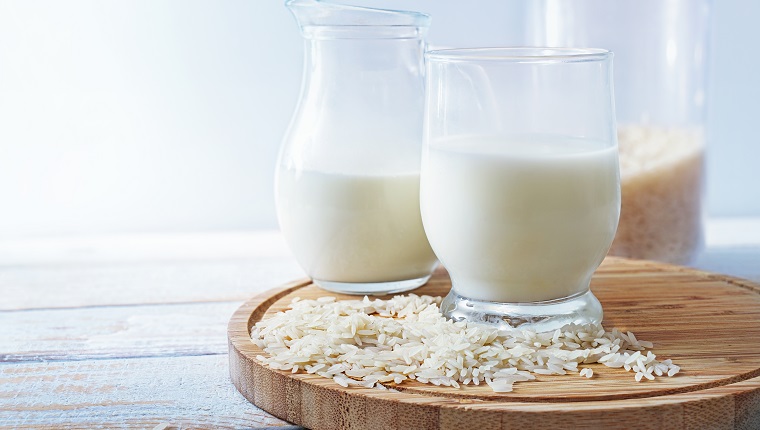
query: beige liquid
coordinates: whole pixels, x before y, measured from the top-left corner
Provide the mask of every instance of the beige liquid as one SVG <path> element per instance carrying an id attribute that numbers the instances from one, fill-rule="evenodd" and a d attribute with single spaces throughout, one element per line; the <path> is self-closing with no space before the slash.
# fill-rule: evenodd
<path id="1" fill-rule="evenodd" d="M 703 134 L 701 129 L 675 128 L 662 128 L 638 126 L 621 126 L 618 133 L 620 157 L 622 204 L 619 227 L 609 254 L 613 255 L 683 264 L 694 258 L 702 243 L 702 210 L 701 199 L 703 186 L 704 160 Z"/>
<path id="2" fill-rule="evenodd" d="M 587 290 L 591 276 L 606 254 L 615 234 L 620 205 L 617 148 L 603 142 L 558 138 L 524 141 L 513 141 L 490 137 L 472 136 L 449 141 L 433 142 L 423 157 L 421 180 L 421 205 L 426 233 L 433 248 L 452 278 L 454 289 L 463 296 L 475 299 L 505 302 L 532 302 L 563 298 Z"/>
<path id="3" fill-rule="evenodd" d="M 282 231 L 299 263 L 313 279 L 336 282 L 357 283 L 389 282 L 415 279 L 429 276 L 437 262 L 423 230 L 419 205 L 419 174 L 383 176 L 337 174 L 323 172 L 280 169 L 277 180 L 277 193 L 278 214 Z"/>

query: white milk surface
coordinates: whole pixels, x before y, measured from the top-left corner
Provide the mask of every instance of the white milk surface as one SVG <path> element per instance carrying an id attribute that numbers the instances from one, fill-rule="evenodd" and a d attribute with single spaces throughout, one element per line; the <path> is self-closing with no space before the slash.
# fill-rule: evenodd
<path id="1" fill-rule="evenodd" d="M 454 289 L 463 296 L 475 299 L 504 302 L 533 302 L 562 298 L 587 290 L 592 274 L 604 258 L 615 234 L 620 210 L 620 196 L 617 147 L 605 142 L 556 137 L 506 138 L 479 136 L 468 136 L 433 142 L 423 156 L 421 179 L 421 206 L 425 228 L 432 247 L 452 277 Z"/>
<path id="2" fill-rule="evenodd" d="M 277 180 L 277 195 L 278 213 L 281 229 L 299 263 L 312 278 L 323 281 L 361 283 L 387 282 L 421 278 L 431 273 L 437 261 L 423 230 L 419 204 L 419 173 L 392 176 L 343 174 L 287 169 L 280 169 Z"/>

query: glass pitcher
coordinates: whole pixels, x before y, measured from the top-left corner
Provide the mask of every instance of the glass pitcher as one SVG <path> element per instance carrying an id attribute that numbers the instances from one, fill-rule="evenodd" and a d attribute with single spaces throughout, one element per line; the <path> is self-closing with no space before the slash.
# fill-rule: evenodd
<path id="1" fill-rule="evenodd" d="M 363 8 L 308 0 L 291 0 L 285 3 L 296 18 L 305 41 L 304 71 L 300 100 L 282 144 L 276 171 L 275 190 L 279 224 L 286 240 L 299 263 L 316 284 L 330 291 L 354 294 L 378 294 L 404 291 L 418 287 L 428 280 L 437 262 L 423 229 L 419 205 L 419 184 L 424 96 L 424 37 L 431 19 L 420 13 Z"/>
<path id="2" fill-rule="evenodd" d="M 610 253 L 615 255 L 683 264 L 693 260 L 702 246 L 703 191 L 707 79 L 711 0 L 649 0 L 627 1 L 591 0 L 524 0 L 511 5 L 509 43 L 520 45 L 610 48 L 615 54 L 615 87 L 621 174 L 622 206 L 618 231 Z"/>

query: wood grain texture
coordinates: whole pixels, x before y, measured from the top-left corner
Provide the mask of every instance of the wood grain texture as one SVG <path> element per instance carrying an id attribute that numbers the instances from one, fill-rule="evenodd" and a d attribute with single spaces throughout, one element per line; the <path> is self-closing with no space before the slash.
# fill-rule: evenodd
<path id="1" fill-rule="evenodd" d="M 239 302 L 201 303 L 181 305 L 154 305 L 68 309 L 34 310 L 19 312 L 0 312 L 0 325 L 2 332 L 0 339 L 0 362 L 49 361 L 62 361 L 116 358 L 159 357 L 221 354 L 228 353 L 225 334 L 228 318 L 240 304 Z"/>
<path id="2" fill-rule="evenodd" d="M 170 429 L 187 428 L 261 428 L 289 425 L 248 403 L 229 382 L 226 355 L 209 356 L 78 361 L 50 363 L 16 363 L 0 364 L 0 428 L 137 428 L 150 429 L 161 423 L 169 423 Z"/>
<path id="3" fill-rule="evenodd" d="M 517 429 L 532 428 L 538 423 L 543 427 L 590 429 L 704 429 L 760 429 L 760 330 L 760 287 L 747 281 L 665 264 L 608 258 L 594 277 L 591 287 L 605 308 L 605 326 L 634 331 L 640 339 L 652 341 L 659 358 L 671 358 L 683 368 L 679 375 L 650 382 L 635 383 L 632 373 L 593 364 L 596 377 L 590 380 L 575 375 L 557 376 L 537 375 L 537 382 L 517 384 L 513 393 L 494 393 L 487 387 L 443 388 L 413 382 L 400 384 L 398 393 L 358 388 L 347 389 L 317 376 L 271 370 L 255 361 L 255 356 L 264 353 L 249 340 L 249 331 L 252 324 L 272 313 L 285 309 L 293 296 L 307 298 L 333 294 L 322 291 L 307 281 L 293 283 L 254 298 L 233 314 L 228 327 L 231 378 L 242 394 L 256 405 L 280 418 L 315 429 L 380 428 L 396 429 L 417 428 L 446 429 L 470 428 L 477 421 L 479 428 Z M 414 292 L 419 294 L 444 295 L 450 287 L 447 275 L 439 271 L 428 285 Z"/>
<path id="4" fill-rule="evenodd" d="M 151 428 L 160 423 L 169 423 L 169 429 L 212 428 L 265 428 L 287 424 L 245 401 L 228 380 L 226 325 L 233 310 L 252 295 L 303 275 L 277 232 L 242 232 L 236 233 L 131 235 L 117 237 L 49 238 L 0 241 L 0 354 L 10 361 L 0 364 L 0 428 Z M 707 224 L 707 250 L 695 265 L 760 281 L 760 218 L 753 224 L 726 222 L 726 232 L 714 230 L 715 219 Z M 344 413 L 351 419 L 362 419 L 367 429 L 397 428 L 396 414 L 417 406 L 400 406 L 393 402 L 367 404 L 346 395 L 349 403 Z M 436 417 L 427 408 L 426 424 L 451 425 L 466 416 L 471 428 L 502 428 L 498 412 L 478 410 L 479 401 L 472 400 L 467 409 L 443 410 Z M 760 395 L 733 396 L 737 422 L 748 422 L 760 405 Z M 293 416 L 301 409 L 301 392 L 292 384 L 286 386 L 287 412 Z M 110 398 L 115 385 L 120 397 Z M 529 420 L 521 423 L 526 428 L 533 428 Z M 669 420 L 677 415 L 663 414 Z"/>
<path id="5" fill-rule="evenodd" d="M 111 263 L 84 263 L 38 266 L 13 266 L 0 268 L 0 290 L 3 295 L 0 301 L 0 311 L 12 311 L 38 309 L 70 308 L 88 306 L 115 306 L 173 303 L 243 301 L 255 293 L 304 274 L 292 258 L 278 257 L 262 258 L 235 260 L 186 261 Z"/>
<path id="6" fill-rule="evenodd" d="M 152 235 L 138 236 L 20 240 L 0 242 L 0 428 L 134 428 L 151 429 L 159 423 L 169 423 L 168 429 L 213 428 L 296 428 L 248 403 L 228 381 L 226 325 L 232 312 L 251 295 L 302 274 L 277 232 L 228 234 Z"/>

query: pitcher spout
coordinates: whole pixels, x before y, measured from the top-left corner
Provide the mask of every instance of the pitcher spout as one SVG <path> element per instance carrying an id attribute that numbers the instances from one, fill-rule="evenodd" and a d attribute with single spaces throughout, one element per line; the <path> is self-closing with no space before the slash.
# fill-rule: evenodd
<path id="1" fill-rule="evenodd" d="M 425 34 L 430 24 L 430 16 L 420 12 L 391 10 L 354 6 L 316 0 L 287 0 L 285 4 L 294 16 L 304 36 L 309 37 L 317 33 L 323 36 L 328 32 L 330 37 L 356 37 L 363 32 L 375 33 L 379 32 L 389 35 L 394 34 L 398 37 L 418 37 Z M 379 37 L 378 33 L 368 37 Z"/>

